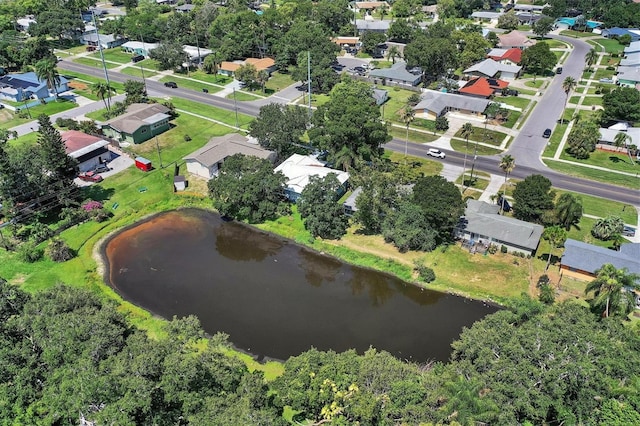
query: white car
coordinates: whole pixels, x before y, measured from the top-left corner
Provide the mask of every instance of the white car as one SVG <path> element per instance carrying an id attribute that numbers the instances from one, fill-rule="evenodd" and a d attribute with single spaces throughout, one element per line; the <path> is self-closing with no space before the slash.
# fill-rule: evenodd
<path id="1" fill-rule="evenodd" d="M 446 157 L 446 154 L 438 149 L 433 148 L 429 148 L 428 152 L 427 152 L 429 156 L 435 157 L 443 159 Z"/>

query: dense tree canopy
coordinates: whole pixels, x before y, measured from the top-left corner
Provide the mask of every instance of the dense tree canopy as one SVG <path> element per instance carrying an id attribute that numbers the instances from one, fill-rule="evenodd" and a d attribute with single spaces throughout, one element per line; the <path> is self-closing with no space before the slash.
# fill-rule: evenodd
<path id="1" fill-rule="evenodd" d="M 351 80 L 345 80 L 334 87 L 329 101 L 317 108 L 312 117 L 313 127 L 308 131 L 312 143 L 320 148 L 328 151 L 329 159 L 338 164 L 350 166 L 360 159 L 368 160 L 379 156 L 381 152 L 381 145 L 390 140 L 387 127 L 379 118 L 380 114 L 379 109 L 374 100 L 371 87 L 367 83 Z M 350 159 L 345 159 L 344 155 L 349 155 Z"/>
<path id="2" fill-rule="evenodd" d="M 348 225 L 348 219 L 344 212 L 343 205 L 337 202 L 341 192 L 342 185 L 339 181 L 335 173 L 330 173 L 322 178 L 318 176 L 311 176 L 308 184 L 303 190 L 299 199 L 297 200 L 298 210 L 304 222 L 305 228 L 310 231 L 313 236 L 325 239 L 339 239 L 346 233 L 346 229 Z"/>
<path id="3" fill-rule="evenodd" d="M 514 202 L 514 216 L 521 220 L 540 223 L 546 211 L 552 210 L 554 206 L 554 193 L 551 188 L 551 181 L 544 176 L 536 174 L 537 175 L 531 175 L 516 184 L 513 194 Z"/>
<path id="4" fill-rule="evenodd" d="M 543 74 L 545 70 L 550 70 L 555 66 L 557 59 L 554 53 L 550 49 L 549 45 L 545 42 L 539 42 L 523 51 L 520 64 L 528 71 L 538 75 Z"/>
<path id="5" fill-rule="evenodd" d="M 285 158 L 294 153 L 301 143 L 300 139 L 307 129 L 309 122 L 309 114 L 307 110 L 298 106 L 271 103 L 260 108 L 259 116 L 250 123 L 250 135 L 256 138 L 262 147 L 277 152 L 279 158 Z"/>
<path id="6" fill-rule="evenodd" d="M 252 223 L 259 223 L 274 218 L 284 211 L 284 186 L 286 179 L 282 172 L 274 173 L 270 160 L 237 154 L 227 158 L 220 169 L 219 174 L 208 182 L 209 193 L 213 201 L 213 205 L 222 215 L 239 220 L 246 220 Z"/>
<path id="7" fill-rule="evenodd" d="M 408 66 L 418 66 L 422 68 L 423 74 L 423 78 L 428 81 L 437 79 L 439 76 L 446 75 L 450 69 L 455 68 L 458 60 L 457 55 L 457 48 L 453 40 L 446 38 L 434 38 L 430 37 L 425 34 L 420 34 L 413 39 L 404 49 L 404 56 Z"/>
<path id="8" fill-rule="evenodd" d="M 640 93 L 636 88 L 623 87 L 619 87 L 608 93 L 603 96 L 602 103 L 604 110 L 602 118 L 604 122 L 613 121 L 640 121 Z"/>
<path id="9" fill-rule="evenodd" d="M 567 138 L 567 142 L 568 146 L 567 150 L 570 155 L 578 159 L 585 159 L 589 158 L 591 152 L 595 151 L 596 145 L 600 138 L 599 126 L 591 121 L 581 121 L 574 125 Z"/>

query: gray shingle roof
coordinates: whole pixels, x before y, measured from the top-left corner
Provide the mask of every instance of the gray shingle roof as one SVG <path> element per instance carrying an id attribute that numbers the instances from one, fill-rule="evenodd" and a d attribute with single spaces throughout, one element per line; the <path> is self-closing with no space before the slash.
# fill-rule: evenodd
<path id="1" fill-rule="evenodd" d="M 201 148 L 186 156 L 182 159 L 192 159 L 197 161 L 206 167 L 210 167 L 215 164 L 222 161 L 228 157 L 237 154 L 249 155 L 265 159 L 274 153 L 265 149 L 255 143 L 251 143 L 247 137 L 237 133 L 233 133 L 222 136 L 211 138 L 207 144 Z"/>
<path id="2" fill-rule="evenodd" d="M 540 225 L 526 222 L 509 217 L 497 214 L 499 206 L 475 200 L 468 200 L 465 212 L 465 223 L 459 228 L 468 232 L 477 234 L 512 245 L 526 248 L 532 250 L 536 250 L 544 228 Z"/>
<path id="3" fill-rule="evenodd" d="M 447 108 L 451 108 L 476 112 L 480 113 L 484 111 L 489 104 L 489 100 L 456 94 L 426 90 L 421 97 L 421 101 L 412 109 L 417 110 L 427 110 L 439 115 Z"/>
<path id="4" fill-rule="evenodd" d="M 640 82 L 640 67 L 630 66 L 619 66 L 617 69 L 617 75 L 618 79 L 622 79 L 635 82 Z"/>
<path id="5" fill-rule="evenodd" d="M 640 243 L 631 243 L 622 245 L 620 251 L 616 251 L 571 239 L 567 239 L 564 245 L 565 250 L 561 260 L 562 265 L 572 268 L 593 273 L 603 265 L 607 263 L 613 264 L 617 269 L 627 268 L 630 273 L 640 273 Z"/>
<path id="6" fill-rule="evenodd" d="M 464 73 L 468 73 L 477 72 L 485 75 L 489 77 L 493 77 L 499 72 L 507 72 L 516 73 L 520 72 L 521 68 L 520 66 L 503 64 L 503 63 L 495 61 L 489 58 L 478 63 L 473 65 L 465 70 L 464 69 Z"/>
<path id="7" fill-rule="evenodd" d="M 357 29 L 363 31 L 363 30 L 374 31 L 387 31 L 390 27 L 391 21 L 385 20 L 372 20 L 356 19 L 356 25 Z"/>
<path id="8" fill-rule="evenodd" d="M 420 75 L 416 75 L 411 73 L 406 70 L 406 63 L 402 62 L 398 62 L 395 64 L 393 64 L 391 68 L 375 69 L 369 72 L 369 77 L 374 77 L 392 79 L 392 80 L 401 81 L 414 85 L 420 81 L 421 77 Z"/>
<path id="9" fill-rule="evenodd" d="M 105 122 L 104 124 L 109 126 L 117 131 L 132 134 L 142 126 L 146 124 L 152 124 L 170 117 L 167 113 L 171 110 L 165 106 L 157 103 L 153 104 L 146 104 L 136 103 L 129 106 L 126 113 Z"/>

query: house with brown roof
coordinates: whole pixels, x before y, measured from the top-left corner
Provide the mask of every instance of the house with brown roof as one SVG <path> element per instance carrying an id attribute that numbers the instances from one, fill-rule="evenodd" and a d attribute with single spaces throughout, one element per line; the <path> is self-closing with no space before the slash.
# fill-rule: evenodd
<path id="1" fill-rule="evenodd" d="M 477 77 L 470 80 L 461 88 L 459 89 L 459 93 L 464 95 L 477 97 L 486 99 L 492 97 L 496 91 L 500 91 L 508 87 L 509 83 L 506 81 L 493 78 Z"/>
<path id="2" fill-rule="evenodd" d="M 108 148 L 109 142 L 99 137 L 91 135 L 75 130 L 71 130 L 61 133 L 61 137 L 65 145 L 65 150 L 68 155 L 79 162 L 79 172 L 86 172 L 94 169 L 100 165 L 111 161 L 112 157 L 112 153 Z"/>
<path id="3" fill-rule="evenodd" d="M 529 38 L 525 33 L 515 30 L 505 34 L 498 34 L 499 41 L 497 46 L 505 49 L 516 48 L 523 50 L 536 44 L 535 40 Z"/>
<path id="4" fill-rule="evenodd" d="M 237 154 L 241 154 L 275 161 L 276 153 L 265 149 L 260 146 L 255 139 L 246 137 L 237 133 L 232 133 L 223 136 L 211 138 L 207 144 L 201 148 L 184 157 L 188 172 L 206 179 L 210 179 L 218 175 L 219 170 L 226 159 L 231 156 Z"/>
<path id="5" fill-rule="evenodd" d="M 493 48 L 487 55 L 487 57 L 501 63 L 508 65 L 517 65 L 521 62 L 522 54 L 522 50 L 518 48 L 511 48 L 507 49 L 497 48 Z"/>
<path id="6" fill-rule="evenodd" d="M 233 77 L 238 68 L 242 66 L 250 64 L 254 66 L 258 72 L 262 71 L 266 71 L 269 75 L 276 70 L 275 61 L 271 58 L 266 57 L 264 58 L 248 58 L 243 61 L 236 61 L 232 62 L 224 61 L 220 64 L 220 66 L 217 73 L 228 76 Z"/>
<path id="7" fill-rule="evenodd" d="M 372 12 L 376 10 L 382 8 L 386 8 L 388 11 L 390 7 L 386 1 L 364 1 L 360 2 L 356 1 L 353 6 L 356 12 L 364 11 L 367 12 Z"/>
<path id="8" fill-rule="evenodd" d="M 122 142 L 139 144 L 157 135 L 169 130 L 171 117 L 169 108 L 161 104 L 156 103 L 150 104 L 135 103 L 130 105 L 127 109 L 126 113 L 105 122 L 102 126 L 103 133 L 107 136 Z"/>

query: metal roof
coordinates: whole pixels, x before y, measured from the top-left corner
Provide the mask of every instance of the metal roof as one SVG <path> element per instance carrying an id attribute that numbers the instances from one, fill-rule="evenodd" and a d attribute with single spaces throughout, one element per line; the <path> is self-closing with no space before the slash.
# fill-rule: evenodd
<path id="1" fill-rule="evenodd" d="M 640 243 L 634 243 L 624 244 L 620 247 L 620 251 L 616 251 L 571 239 L 567 239 L 564 244 L 565 250 L 561 260 L 562 265 L 572 268 L 593 273 L 603 265 L 607 263 L 613 264 L 617 269 L 626 268 L 632 273 L 640 273 Z"/>

